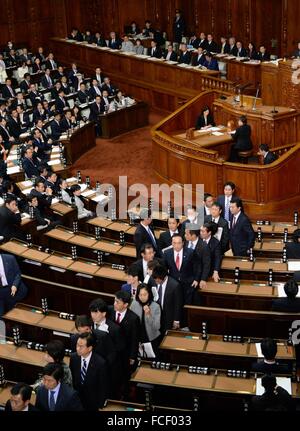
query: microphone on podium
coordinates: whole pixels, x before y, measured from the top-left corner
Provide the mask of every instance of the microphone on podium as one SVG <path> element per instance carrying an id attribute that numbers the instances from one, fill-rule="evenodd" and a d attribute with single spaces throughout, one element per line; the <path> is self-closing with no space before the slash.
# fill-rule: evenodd
<path id="1" fill-rule="evenodd" d="M 273 89 L 271 84 L 269 84 L 269 88 L 271 92 L 273 101 L 273 110 L 270 112 L 273 114 L 278 113 L 278 110 L 276 110 L 275 103 L 275 99 Z"/>

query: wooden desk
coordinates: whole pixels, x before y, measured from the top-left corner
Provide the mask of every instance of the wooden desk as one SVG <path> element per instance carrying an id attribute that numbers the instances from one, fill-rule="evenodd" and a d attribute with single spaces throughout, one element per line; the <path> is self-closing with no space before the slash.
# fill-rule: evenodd
<path id="1" fill-rule="evenodd" d="M 62 142 L 65 148 L 65 152 L 67 160 L 67 163 L 72 164 L 77 160 L 84 154 L 96 145 L 95 127 L 93 122 L 87 122 L 79 128 L 74 129 L 69 136 L 59 138 L 61 143 Z"/>
<path id="2" fill-rule="evenodd" d="M 107 114 L 100 115 L 101 131 L 101 137 L 109 139 L 122 134 L 130 131 L 136 129 L 147 126 L 149 123 L 149 106 L 147 103 L 139 101 L 133 105 Z"/>
<path id="3" fill-rule="evenodd" d="M 299 320 L 300 313 L 287 313 L 273 312 L 269 311 L 222 309 L 210 307 L 194 306 L 184 306 L 187 312 L 188 318 L 188 327 L 195 332 L 200 332 L 202 329 L 202 321 L 206 321 L 208 326 L 208 331 L 215 334 L 229 334 L 247 337 L 267 337 L 285 339 L 288 337 L 288 330 L 294 320 Z"/>
<path id="4" fill-rule="evenodd" d="M 257 88 L 259 83 L 261 84 L 261 62 L 248 61 L 228 60 L 225 57 L 219 60 L 226 62 L 227 68 L 227 73 L 226 78 L 231 81 L 239 82 L 239 84 L 243 85 L 249 83 L 251 84 L 252 89 Z"/>
<path id="5" fill-rule="evenodd" d="M 215 335 L 209 335 L 207 340 L 202 340 L 202 334 L 196 333 L 183 333 L 180 331 L 168 331 L 160 345 L 160 350 L 163 357 L 160 359 L 164 362 L 170 363 L 194 365 L 212 368 L 236 369 L 241 370 L 251 371 L 251 366 L 258 358 L 255 343 L 261 342 L 259 340 L 245 339 L 243 343 L 233 342 L 223 342 L 223 336 Z M 278 340 L 278 352 L 276 359 L 290 364 L 290 372 L 296 360 L 296 355 L 294 347 L 286 345 L 286 340 Z"/>
<path id="6" fill-rule="evenodd" d="M 222 261 L 221 270 L 222 275 L 226 276 L 230 276 L 234 277 L 234 271 L 237 266 L 240 270 L 240 279 L 249 279 L 249 274 L 255 280 L 261 280 L 268 278 L 268 273 L 269 269 L 273 269 L 273 281 L 286 281 L 290 277 L 292 272 L 288 271 L 288 267 L 287 263 L 283 263 L 279 258 L 275 259 L 263 258 L 257 258 L 252 262 L 246 258 L 232 257 L 224 257 Z"/>
<path id="7" fill-rule="evenodd" d="M 143 100 L 149 103 L 152 107 L 169 112 L 177 109 L 179 103 L 185 100 L 195 96 L 205 89 L 214 88 L 230 93 L 233 87 L 233 83 L 218 78 L 220 72 L 210 71 L 205 71 L 192 67 L 181 67 L 159 59 L 149 60 L 143 56 L 139 56 L 132 54 L 125 54 L 118 50 L 112 50 L 91 45 L 83 45 L 79 43 L 58 38 L 52 38 L 50 44 L 55 56 L 60 63 L 69 63 L 76 62 L 79 68 L 90 75 L 94 72 L 95 68 L 101 65 L 106 75 L 110 76 L 113 83 L 118 86 L 127 94 L 133 95 L 135 99 Z"/>

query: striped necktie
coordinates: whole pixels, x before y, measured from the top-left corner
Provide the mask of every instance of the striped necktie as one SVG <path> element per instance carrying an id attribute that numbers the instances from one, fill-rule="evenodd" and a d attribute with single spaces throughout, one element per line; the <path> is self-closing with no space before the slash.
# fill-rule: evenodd
<path id="1" fill-rule="evenodd" d="M 83 364 L 81 370 L 81 384 L 83 384 L 84 383 L 87 371 L 87 364 L 85 359 L 83 359 Z"/>

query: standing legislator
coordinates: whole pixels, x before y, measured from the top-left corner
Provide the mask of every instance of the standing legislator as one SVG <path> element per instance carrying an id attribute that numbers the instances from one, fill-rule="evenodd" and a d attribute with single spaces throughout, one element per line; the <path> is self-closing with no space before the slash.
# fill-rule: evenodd
<path id="1" fill-rule="evenodd" d="M 232 145 L 229 160 L 231 162 L 240 162 L 239 156 L 239 152 L 248 151 L 253 148 L 251 138 L 251 127 L 247 123 L 247 117 L 243 115 L 238 120 L 238 127 L 232 137 L 233 141 L 234 139 L 234 144 Z"/>

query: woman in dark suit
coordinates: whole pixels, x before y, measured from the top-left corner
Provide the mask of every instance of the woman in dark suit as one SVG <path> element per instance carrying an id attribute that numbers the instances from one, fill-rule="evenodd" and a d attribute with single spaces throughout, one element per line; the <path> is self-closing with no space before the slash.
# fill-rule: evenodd
<path id="1" fill-rule="evenodd" d="M 247 57 L 251 59 L 252 60 L 257 60 L 257 52 L 255 46 L 252 42 L 249 42 L 247 50 Z"/>
<path id="2" fill-rule="evenodd" d="M 212 115 L 208 106 L 205 106 L 200 116 L 198 118 L 195 127 L 196 130 L 204 129 L 215 126 L 215 123 Z"/>
<path id="3" fill-rule="evenodd" d="M 247 123 L 247 117 L 243 115 L 238 120 L 238 127 L 232 137 L 235 143 L 232 145 L 231 150 L 229 161 L 232 162 L 238 162 L 239 160 L 238 153 L 241 151 L 247 151 L 253 149 L 251 138 L 251 127 Z"/>

